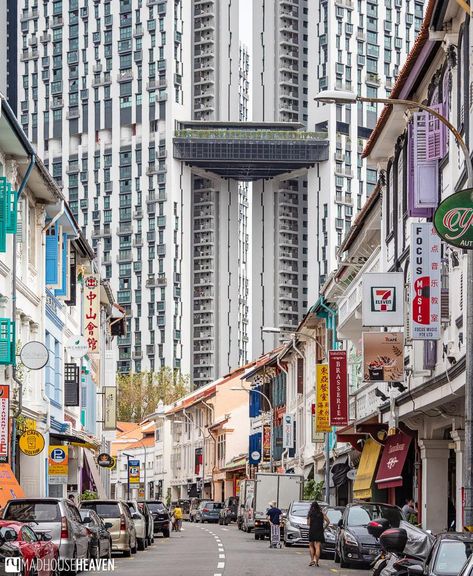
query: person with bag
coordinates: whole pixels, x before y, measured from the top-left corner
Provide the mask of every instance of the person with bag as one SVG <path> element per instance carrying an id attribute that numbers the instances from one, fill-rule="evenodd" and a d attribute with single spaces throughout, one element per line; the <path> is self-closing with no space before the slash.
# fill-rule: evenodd
<path id="1" fill-rule="evenodd" d="M 322 510 L 318 502 L 314 501 L 311 505 L 307 519 L 309 527 L 309 548 L 311 561 L 310 561 L 309 566 L 319 566 L 319 561 L 321 554 L 321 545 L 325 542 L 324 531 L 330 524 L 330 520 L 329 519 Z"/>

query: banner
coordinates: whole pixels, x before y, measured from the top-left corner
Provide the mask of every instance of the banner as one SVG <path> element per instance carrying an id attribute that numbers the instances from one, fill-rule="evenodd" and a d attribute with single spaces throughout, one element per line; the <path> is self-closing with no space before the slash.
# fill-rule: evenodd
<path id="1" fill-rule="evenodd" d="M 100 350 L 100 275 L 89 274 L 84 276 L 84 301 L 83 305 L 84 315 L 83 321 L 84 331 L 84 335 L 87 341 L 89 354 L 98 354 Z"/>
<path id="2" fill-rule="evenodd" d="M 49 484 L 67 484 L 68 478 L 68 445 L 52 445 L 48 447 L 48 480 Z"/>
<path id="3" fill-rule="evenodd" d="M 331 430 L 329 419 L 329 381 L 328 364 L 316 364 L 316 432 L 330 432 Z"/>
<path id="4" fill-rule="evenodd" d="M 393 382 L 402 382 L 404 379 L 404 336 L 402 332 L 365 332 L 362 334 L 363 340 L 363 380 L 366 382 L 378 381 Z"/>
<path id="5" fill-rule="evenodd" d="M 140 484 L 140 461 L 138 460 L 131 460 L 131 458 L 128 462 L 128 478 L 129 484 Z"/>
<path id="6" fill-rule="evenodd" d="M 271 462 L 271 425 L 264 425 L 263 428 L 263 455 L 262 462 Z"/>
<path id="7" fill-rule="evenodd" d="M 9 450 L 9 385 L 0 385 L 0 463 L 4 463 L 8 462 Z"/>
<path id="8" fill-rule="evenodd" d="M 441 259 L 440 239 L 436 232 L 432 223 L 426 222 L 422 223 L 411 223 L 411 251 L 410 255 L 411 265 L 411 332 L 410 337 L 414 340 L 434 340 L 440 338 Z"/>
<path id="9" fill-rule="evenodd" d="M 316 406 L 314 402 L 311 406 L 311 411 L 312 415 L 311 420 L 311 439 L 312 443 L 323 443 L 325 438 L 325 437 L 324 433 L 320 433 L 316 432 Z"/>
<path id="10" fill-rule="evenodd" d="M 285 414 L 283 418 L 283 449 L 288 449 L 286 448 L 293 449 L 294 447 L 294 419 L 293 415 L 289 414 Z"/>
<path id="11" fill-rule="evenodd" d="M 393 272 L 391 273 L 364 273 L 362 279 L 362 322 L 363 326 L 376 326 L 380 327 L 391 326 L 404 326 L 404 272 Z"/>
<path id="12" fill-rule="evenodd" d="M 346 350 L 329 350 L 329 375 L 330 385 L 329 389 L 330 409 L 330 426 L 344 426 L 348 425 L 348 390 L 347 367 L 347 354 Z"/>
<path id="13" fill-rule="evenodd" d="M 117 412 L 117 388 L 114 386 L 103 386 L 103 430 L 116 430 Z"/>

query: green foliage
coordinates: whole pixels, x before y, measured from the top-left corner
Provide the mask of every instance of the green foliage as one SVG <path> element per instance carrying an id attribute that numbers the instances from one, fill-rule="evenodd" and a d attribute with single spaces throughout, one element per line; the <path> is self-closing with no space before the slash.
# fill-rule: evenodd
<path id="1" fill-rule="evenodd" d="M 319 501 L 323 500 L 324 494 L 324 480 L 316 481 L 313 479 L 306 481 L 304 488 L 304 500 L 310 500 L 314 501 L 315 500 Z"/>
<path id="2" fill-rule="evenodd" d="M 166 502 L 166 506 L 169 508 L 171 504 L 171 489 L 169 488 L 167 489 Z"/>
<path id="3" fill-rule="evenodd" d="M 174 402 L 189 392 L 189 376 L 184 376 L 179 372 L 163 366 L 158 372 L 143 372 L 127 374 L 121 374 L 117 375 L 118 398 L 118 420 L 129 422 L 140 422 L 147 416 L 155 412 L 160 400 L 166 405 Z"/>
<path id="4" fill-rule="evenodd" d="M 85 490 L 81 495 L 80 499 L 82 500 L 80 501 L 87 500 L 93 500 L 98 499 L 98 495 L 97 492 L 89 490 Z"/>

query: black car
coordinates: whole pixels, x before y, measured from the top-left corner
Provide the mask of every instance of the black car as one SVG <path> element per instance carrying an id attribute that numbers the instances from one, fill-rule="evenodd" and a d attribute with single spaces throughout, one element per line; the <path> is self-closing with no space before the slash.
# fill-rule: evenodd
<path id="1" fill-rule="evenodd" d="M 89 533 L 89 557 L 93 559 L 106 558 L 111 558 L 112 552 L 112 537 L 108 530 L 113 525 L 110 523 L 105 523 L 97 514 L 93 509 L 81 509 L 80 514 L 84 524 L 86 526 Z"/>
<path id="2" fill-rule="evenodd" d="M 159 500 L 155 500 L 151 501 L 145 501 L 153 517 L 153 531 L 154 535 L 161 533 L 166 538 L 170 536 L 170 523 L 171 519 L 170 514 L 168 510 L 163 502 Z"/>
<path id="3" fill-rule="evenodd" d="M 335 562 L 340 562 L 341 567 L 347 567 L 352 564 L 370 564 L 376 557 L 380 550 L 380 544 L 368 531 L 367 526 L 370 521 L 382 518 L 386 519 L 393 528 L 399 527 L 400 522 L 404 520 L 401 509 L 396 506 L 382 503 L 370 503 L 360 502 L 348 504 L 338 524 L 335 554 Z"/>
<path id="4" fill-rule="evenodd" d="M 218 521 L 220 525 L 227 525 L 233 521 L 237 521 L 238 510 L 239 504 L 239 498 L 235 496 L 226 499 L 220 512 L 219 521 Z"/>
<path id="5" fill-rule="evenodd" d="M 462 568 L 468 560 L 472 557 L 473 545 L 473 533 L 456 533 L 450 532 L 438 535 L 429 558 L 423 567 L 423 573 L 427 576 L 455 576 L 460 574 Z"/>
<path id="6" fill-rule="evenodd" d="M 8 528 L 0 528 L 0 576 L 21 576 L 22 574 L 21 562 L 22 556 L 21 552 L 18 546 L 10 544 L 17 538 L 15 531 Z M 6 562 L 12 562 L 10 559 L 16 557 L 18 564 L 9 564 L 9 569 L 6 571 Z M 15 567 L 20 567 L 19 572 L 11 568 Z"/>

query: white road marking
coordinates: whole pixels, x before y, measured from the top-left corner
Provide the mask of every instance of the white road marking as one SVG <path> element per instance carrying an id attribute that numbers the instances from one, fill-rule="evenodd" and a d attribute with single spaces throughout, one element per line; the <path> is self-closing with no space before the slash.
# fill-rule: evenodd
<path id="1" fill-rule="evenodd" d="M 219 562 L 217 565 L 217 569 L 221 569 L 225 567 L 225 562 Z"/>
<path id="2" fill-rule="evenodd" d="M 229 529 L 227 528 L 222 528 L 223 531 L 229 531 Z"/>
<path id="3" fill-rule="evenodd" d="M 219 559 L 225 559 L 225 554 L 219 554 Z"/>

